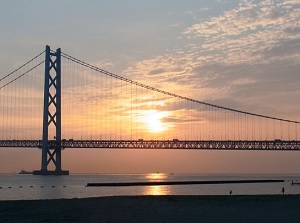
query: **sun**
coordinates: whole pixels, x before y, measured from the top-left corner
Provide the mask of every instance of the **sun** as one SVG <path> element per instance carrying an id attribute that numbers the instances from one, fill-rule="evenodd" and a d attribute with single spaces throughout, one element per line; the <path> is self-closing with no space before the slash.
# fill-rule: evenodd
<path id="1" fill-rule="evenodd" d="M 144 111 L 143 118 L 142 120 L 146 125 L 149 131 L 157 133 L 165 131 L 169 128 L 168 127 L 164 122 L 163 124 L 162 119 L 168 116 L 168 112 L 164 111 L 150 110 L 146 110 L 148 111 Z"/>

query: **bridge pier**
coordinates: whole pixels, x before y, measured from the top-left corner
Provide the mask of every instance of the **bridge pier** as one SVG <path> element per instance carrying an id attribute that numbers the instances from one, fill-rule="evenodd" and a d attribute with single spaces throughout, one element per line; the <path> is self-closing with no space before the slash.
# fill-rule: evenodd
<path id="1" fill-rule="evenodd" d="M 45 57 L 45 71 L 44 94 L 44 100 L 43 123 L 42 155 L 41 170 L 37 170 L 32 173 L 35 175 L 68 175 L 70 171 L 62 170 L 61 167 L 61 149 L 62 151 L 61 142 L 61 48 L 57 49 L 56 52 L 51 51 L 49 46 L 46 46 Z M 54 140 L 49 141 L 49 132 L 50 128 L 55 131 Z M 49 163 L 54 164 L 55 170 L 48 170 Z"/>
<path id="2" fill-rule="evenodd" d="M 42 176 L 51 175 L 57 175 L 55 176 L 62 175 L 69 175 L 69 171 L 65 170 L 58 171 L 48 170 L 44 171 L 40 170 L 35 170 L 34 172 L 33 170 L 33 175 L 44 175 Z"/>

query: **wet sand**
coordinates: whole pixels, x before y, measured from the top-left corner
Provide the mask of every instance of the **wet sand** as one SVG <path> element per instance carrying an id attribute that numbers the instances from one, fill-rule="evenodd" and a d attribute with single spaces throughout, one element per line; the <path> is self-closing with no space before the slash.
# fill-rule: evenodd
<path id="1" fill-rule="evenodd" d="M 108 197 L 77 199 L 44 200 L 24 201 L 0 201 L 0 222 L 101 222 L 141 222 L 145 223 L 152 222 L 170 222 L 174 223 L 181 222 L 241 222 L 245 223 L 250 222 L 278 222 L 283 223 L 300 222 L 300 195 L 283 195 L 231 196 L 138 196 Z"/>

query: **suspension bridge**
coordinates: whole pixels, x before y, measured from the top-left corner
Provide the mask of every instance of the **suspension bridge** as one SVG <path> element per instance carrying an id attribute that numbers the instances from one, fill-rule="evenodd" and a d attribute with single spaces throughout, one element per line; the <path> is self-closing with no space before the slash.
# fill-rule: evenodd
<path id="1" fill-rule="evenodd" d="M 142 81 L 136 81 L 107 71 L 71 56 L 58 49 L 54 52 L 48 45 L 45 50 L 9 74 L 0 77 L 0 147 L 35 148 L 42 149 L 41 170 L 33 171 L 38 175 L 62 175 L 70 173 L 62 168 L 61 150 L 69 148 L 150 149 L 198 149 L 221 150 L 277 150 L 300 151 L 298 136 L 300 122 L 231 108 L 205 102 L 189 97 L 188 89 L 161 90 L 164 83 L 159 83 L 154 80 L 151 84 L 146 84 Z"/>

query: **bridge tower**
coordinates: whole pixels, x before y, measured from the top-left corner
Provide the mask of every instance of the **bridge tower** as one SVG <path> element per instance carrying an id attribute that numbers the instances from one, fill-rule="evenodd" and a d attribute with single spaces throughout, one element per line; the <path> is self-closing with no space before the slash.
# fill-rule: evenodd
<path id="1" fill-rule="evenodd" d="M 46 46 L 45 57 L 45 70 L 44 93 L 44 99 L 43 122 L 42 154 L 41 170 L 34 171 L 33 174 L 36 175 L 68 175 L 70 171 L 62 170 L 61 167 L 61 152 L 62 148 L 61 143 L 61 48 L 57 49 L 56 52 L 51 51 L 49 46 Z M 49 140 L 49 131 L 54 128 L 55 135 L 53 139 Z M 55 170 L 48 170 L 48 164 L 54 164 Z"/>

